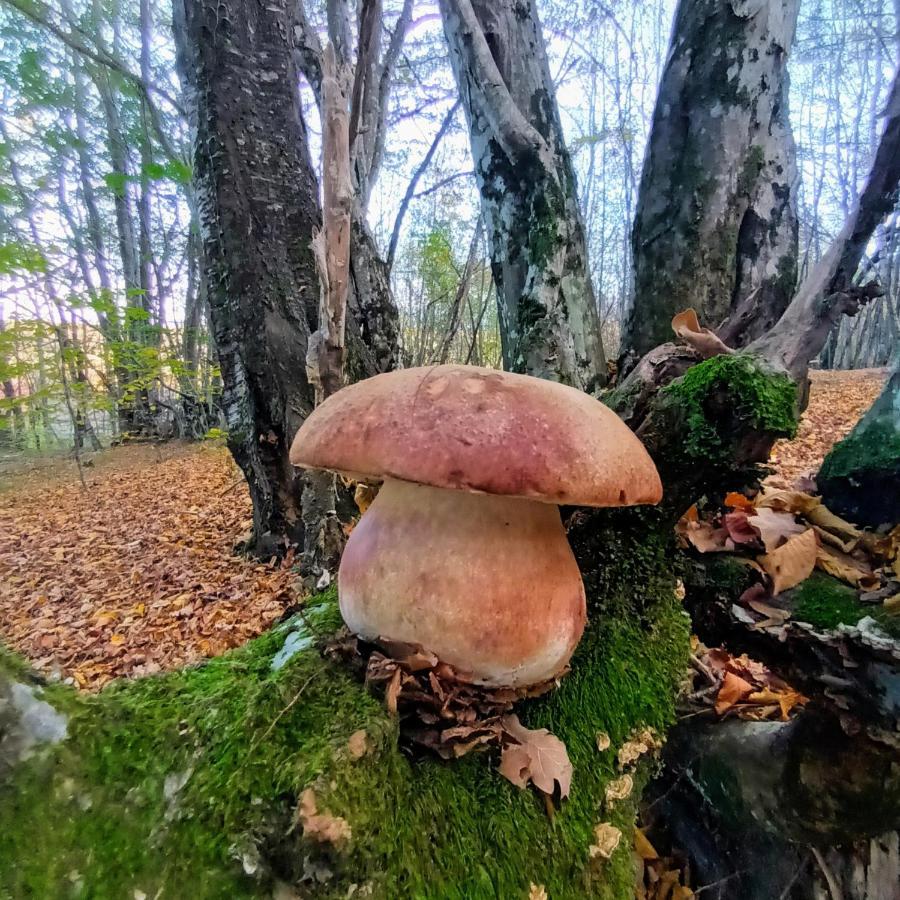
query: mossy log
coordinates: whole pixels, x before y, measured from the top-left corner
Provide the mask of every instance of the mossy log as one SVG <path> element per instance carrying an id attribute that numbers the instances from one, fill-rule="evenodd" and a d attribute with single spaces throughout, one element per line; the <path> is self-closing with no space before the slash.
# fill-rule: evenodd
<path id="1" fill-rule="evenodd" d="M 737 465 L 749 467 L 774 440 L 794 427 L 794 388 L 749 357 L 707 360 L 647 403 L 641 425 L 669 492 L 659 509 L 567 511 L 569 532 L 588 595 L 588 627 L 558 690 L 520 705 L 519 714 L 528 727 L 547 727 L 565 742 L 574 768 L 571 795 L 551 817 L 535 793 L 517 789 L 498 774 L 494 752 L 476 753 L 450 763 L 412 752 L 382 704 L 345 666 L 322 655 L 323 642 L 340 624 L 333 594 L 308 601 L 300 616 L 232 653 L 180 672 L 110 686 L 93 697 L 58 684 L 40 684 L 26 669 L 7 658 L 0 707 L 0 754 L 6 755 L 6 773 L 0 776 L 0 896 L 49 898 L 75 895 L 105 898 L 152 896 L 232 897 L 281 896 L 420 898 L 525 898 L 534 883 L 556 900 L 572 897 L 630 898 L 634 892 L 629 833 L 649 766 L 639 767 L 633 796 L 607 809 L 605 787 L 618 773 L 616 751 L 632 732 L 647 725 L 663 733 L 674 719 L 674 699 L 687 666 L 689 621 L 675 596 L 676 560 L 671 527 L 691 495 L 715 488 Z M 314 841 L 298 815 L 298 798 L 310 787 L 319 814 L 337 818 L 350 837 L 335 844 Z M 64 737 L 57 729 L 44 744 L 23 739 L 22 695 L 64 717 Z M 608 820 L 625 835 L 610 861 L 590 857 L 595 826 Z M 362 729 L 370 751 L 357 760 L 347 743 Z M 272 663 L 288 642 L 298 651 L 279 669 Z M 598 751 L 596 733 L 610 734 L 611 748 Z"/>
<path id="2" fill-rule="evenodd" d="M 353 894 L 390 898 L 526 898 L 531 883 L 544 885 L 551 897 L 630 897 L 632 889 L 630 834 L 639 792 L 609 811 L 602 808 L 606 784 L 618 774 L 615 751 L 635 728 L 646 725 L 663 732 L 673 720 L 673 700 L 687 654 L 689 624 L 676 599 L 664 546 L 657 541 L 651 550 L 612 563 L 605 580 L 616 587 L 591 609 L 591 622 L 568 675 L 553 694 L 523 704 L 520 715 L 530 727 L 548 727 L 566 742 L 574 768 L 571 796 L 551 818 L 535 793 L 519 790 L 498 774 L 493 753 L 478 753 L 450 763 L 411 754 L 399 738 L 397 723 L 353 675 L 321 654 L 322 639 L 340 624 L 332 594 L 310 601 L 302 615 L 229 654 L 183 671 L 111 686 L 95 697 L 41 681 L 8 657 L 0 675 L 0 753 L 7 763 L 0 779 L 0 896 L 119 898 L 165 896 L 208 898 L 270 896 L 279 884 L 292 886 L 299 896 L 344 897 Z M 319 813 L 342 818 L 350 828 L 350 838 L 336 846 L 310 840 L 297 818 L 297 800 L 306 787 L 314 790 Z M 57 730 L 34 742 L 11 692 L 48 706 L 44 712 L 57 718 Z M 621 846 L 609 862 L 589 859 L 595 825 L 609 820 L 623 831 Z M 357 760 L 347 747 L 351 734 L 364 729 L 370 751 Z M 277 670 L 272 660 L 289 642 L 300 649 Z M 611 735 L 612 747 L 602 753 L 595 742 L 599 730 Z"/>

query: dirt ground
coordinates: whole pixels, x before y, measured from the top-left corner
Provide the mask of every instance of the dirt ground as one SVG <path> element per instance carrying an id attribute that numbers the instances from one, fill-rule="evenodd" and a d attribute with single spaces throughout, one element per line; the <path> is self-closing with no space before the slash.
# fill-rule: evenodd
<path id="1" fill-rule="evenodd" d="M 0 470 L 0 636 L 10 647 L 28 657 L 37 668 L 96 691 L 114 677 L 146 674 L 183 665 L 237 646 L 269 626 L 298 598 L 296 579 L 290 568 L 252 562 L 235 555 L 234 547 L 249 532 L 251 511 L 247 491 L 226 450 L 220 446 L 171 444 L 121 447 L 92 456 L 85 474 L 87 489 L 82 491 L 74 464 L 70 459 L 6 460 Z M 795 440 L 777 444 L 772 459 L 776 479 L 788 483 L 817 468 L 833 443 L 845 436 L 876 397 L 886 377 L 885 369 L 851 372 L 813 372 L 810 403 Z"/>

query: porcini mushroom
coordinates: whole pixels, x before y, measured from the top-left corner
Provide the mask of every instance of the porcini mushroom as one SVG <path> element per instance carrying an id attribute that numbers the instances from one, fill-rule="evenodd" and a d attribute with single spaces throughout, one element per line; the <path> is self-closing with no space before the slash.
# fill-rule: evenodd
<path id="1" fill-rule="evenodd" d="M 340 390 L 319 406 L 298 431 L 289 454 L 293 465 L 330 470 L 361 481 L 383 480 L 382 488 L 349 537 L 338 572 L 339 609 L 350 629 L 366 639 L 382 638 L 421 645 L 476 683 L 492 686 L 528 687 L 553 678 L 565 668 L 586 624 L 584 585 L 561 521 L 558 505 L 617 506 L 659 502 L 662 490 L 656 468 L 640 441 L 609 408 L 576 389 L 532 377 L 470 366 L 444 365 L 385 373 Z"/>

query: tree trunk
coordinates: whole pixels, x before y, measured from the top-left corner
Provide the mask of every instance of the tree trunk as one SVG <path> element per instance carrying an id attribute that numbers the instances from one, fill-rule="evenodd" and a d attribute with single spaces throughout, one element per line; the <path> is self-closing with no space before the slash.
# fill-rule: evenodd
<path id="1" fill-rule="evenodd" d="M 859 525 L 877 527 L 886 523 L 895 524 L 900 510 L 900 351 L 897 352 L 893 373 L 878 399 L 849 435 L 835 446 L 826 457 L 817 477 L 817 486 L 827 506 L 836 513 Z"/>
<path id="2" fill-rule="evenodd" d="M 184 16 L 179 55 L 190 101 L 196 104 L 195 181 L 208 276 L 207 283 L 210 313 L 223 379 L 223 405 L 230 449 L 248 481 L 254 509 L 254 549 L 261 554 L 285 551 L 287 544 L 303 545 L 302 482 L 289 464 L 288 452 L 293 436 L 314 402 L 306 376 L 307 343 L 317 321 L 318 287 L 310 241 L 320 221 L 316 180 L 309 156 L 306 129 L 302 116 L 294 57 L 293 4 L 279 0 L 263 8 L 250 0 L 177 0 L 175 22 Z"/>
<path id="3" fill-rule="evenodd" d="M 799 0 L 681 0 L 676 15 L 668 59 L 662 78 L 645 159 L 633 231 L 634 293 L 622 340 L 623 367 L 627 372 L 640 357 L 671 337 L 670 319 L 684 308 L 695 307 L 703 325 L 716 330 L 731 346 L 743 346 L 775 323 L 786 307 L 795 287 L 797 260 L 797 221 L 795 205 L 795 147 L 788 119 L 786 60 L 794 35 Z"/>
<path id="4" fill-rule="evenodd" d="M 440 6 L 452 64 L 466 113 L 497 292 L 505 368 L 592 390 L 606 382 L 606 366 L 593 287 L 591 283 L 582 218 L 576 195 L 574 172 L 564 142 L 540 26 L 534 0 L 441 0 Z"/>

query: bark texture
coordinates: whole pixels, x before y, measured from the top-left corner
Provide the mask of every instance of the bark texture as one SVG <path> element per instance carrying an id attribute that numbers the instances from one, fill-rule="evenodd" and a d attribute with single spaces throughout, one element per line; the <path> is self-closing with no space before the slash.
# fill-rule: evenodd
<path id="1" fill-rule="evenodd" d="M 826 253 L 805 279 L 784 314 L 770 330 L 752 344 L 751 350 L 770 359 L 799 379 L 805 376 L 807 363 L 822 350 L 835 323 L 844 315 L 854 315 L 861 306 L 884 293 L 876 280 L 854 285 L 854 279 L 867 245 L 876 229 L 896 205 L 900 180 L 900 69 L 891 86 L 883 115 L 884 123 L 874 159 L 864 187 L 843 228 Z"/>
<path id="2" fill-rule="evenodd" d="M 795 286 L 797 257 L 797 222 L 794 191 L 796 178 L 795 147 L 788 119 L 786 63 L 795 28 L 799 0 L 681 0 L 676 15 L 669 54 L 660 86 L 641 181 L 632 239 L 634 263 L 634 296 L 622 338 L 624 368 L 671 337 L 670 320 L 680 310 L 694 306 L 706 328 L 722 328 L 720 335 L 730 346 L 742 346 L 772 326 L 786 308 Z"/>
<path id="3" fill-rule="evenodd" d="M 316 324 L 318 288 L 310 242 L 320 220 L 317 185 L 310 158 L 297 87 L 299 74 L 294 61 L 293 3 L 277 0 L 263 7 L 250 0 L 176 0 L 182 5 L 187 45 L 183 54 L 190 97 L 196 104 L 195 176 L 199 217 L 207 267 L 210 314 L 223 376 L 223 403 L 231 450 L 247 479 L 253 501 L 256 551 L 270 553 L 289 542 L 302 544 L 301 485 L 288 460 L 288 449 L 294 434 L 313 404 L 305 369 L 308 339 Z"/>
<path id="4" fill-rule="evenodd" d="M 540 26 L 534 0 L 441 0 L 440 6 L 452 64 L 469 124 L 470 141 L 491 253 L 492 269 L 497 289 L 505 369 L 556 380 L 588 391 L 606 381 L 606 366 L 595 299 L 589 271 L 582 218 L 576 198 L 574 172 L 564 142 Z"/>

